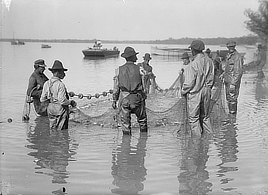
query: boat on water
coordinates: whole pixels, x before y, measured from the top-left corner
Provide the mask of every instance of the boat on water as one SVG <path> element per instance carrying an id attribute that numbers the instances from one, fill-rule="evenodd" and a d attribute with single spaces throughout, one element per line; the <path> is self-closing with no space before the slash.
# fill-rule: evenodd
<path id="1" fill-rule="evenodd" d="M 169 47 L 165 47 L 151 46 L 151 54 L 154 55 L 165 56 L 180 57 L 183 53 L 187 52 L 190 56 L 191 53 L 191 50 L 188 48 L 183 48 Z"/>
<path id="2" fill-rule="evenodd" d="M 11 40 L 11 45 L 25 45 L 25 42 L 17 40 Z"/>
<path id="3" fill-rule="evenodd" d="M 100 41 L 96 41 L 93 47 L 94 48 L 90 48 L 83 50 L 82 49 L 82 54 L 83 53 L 85 57 L 116 57 L 118 56 L 120 52 L 118 48 L 116 47 L 115 47 L 112 49 L 102 48 L 102 45 Z"/>
<path id="4" fill-rule="evenodd" d="M 41 48 L 51 48 L 51 46 L 46 44 L 41 44 Z"/>

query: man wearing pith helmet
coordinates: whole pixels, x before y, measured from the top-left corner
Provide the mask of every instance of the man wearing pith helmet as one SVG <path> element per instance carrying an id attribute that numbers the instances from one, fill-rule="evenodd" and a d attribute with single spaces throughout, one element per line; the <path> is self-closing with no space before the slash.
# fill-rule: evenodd
<path id="1" fill-rule="evenodd" d="M 133 113 L 137 116 L 137 120 L 139 124 L 140 128 L 140 132 L 147 132 L 147 118 L 145 104 L 146 95 L 144 92 L 144 88 L 142 80 L 142 76 L 140 71 L 140 67 L 135 64 L 137 60 L 137 56 L 138 52 L 137 52 L 131 47 L 126 47 L 120 57 L 126 58 L 126 63 L 115 70 L 114 84 L 113 97 L 113 101 L 112 106 L 115 110 L 117 107 L 117 100 L 118 102 L 118 113 L 119 119 L 118 124 L 124 135 L 131 135 L 131 114 Z"/>
<path id="2" fill-rule="evenodd" d="M 187 102 L 189 114 L 189 122 L 191 129 L 192 136 L 200 136 L 205 133 L 212 133 L 212 125 L 211 127 L 209 108 L 211 95 L 211 91 L 214 81 L 214 68 L 213 61 L 206 55 L 202 52 L 205 48 L 205 44 L 200 40 L 194 40 L 189 47 L 191 50 L 193 57 L 193 61 L 187 66 L 189 66 L 185 71 L 185 80 L 183 84 L 182 91 L 182 95 L 186 95 Z"/>
<path id="3" fill-rule="evenodd" d="M 220 76 L 220 78 L 223 78 L 225 86 L 226 98 L 228 105 L 229 113 L 235 115 L 237 112 L 237 101 L 239 93 L 240 85 L 243 73 L 242 67 L 243 63 L 243 59 L 242 57 L 235 48 L 236 46 L 236 42 L 232 40 L 229 40 L 226 45 L 229 51 L 226 57 L 226 63 L 224 71 Z"/>

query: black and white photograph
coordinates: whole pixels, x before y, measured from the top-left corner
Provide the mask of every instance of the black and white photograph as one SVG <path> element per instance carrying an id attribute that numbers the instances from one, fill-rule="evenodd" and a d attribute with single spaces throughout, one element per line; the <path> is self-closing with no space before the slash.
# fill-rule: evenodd
<path id="1" fill-rule="evenodd" d="M 268 0 L 1 0 L 0 45 L 0 195 L 211 195 L 268 195 L 268 33 Z"/>

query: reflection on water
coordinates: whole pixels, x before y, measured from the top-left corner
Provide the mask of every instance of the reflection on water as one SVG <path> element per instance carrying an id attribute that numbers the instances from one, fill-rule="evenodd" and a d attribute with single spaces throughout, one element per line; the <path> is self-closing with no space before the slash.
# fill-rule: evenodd
<path id="1" fill-rule="evenodd" d="M 68 130 L 61 131 L 55 130 L 49 130 L 49 122 L 47 117 L 37 117 L 35 121 L 36 125 L 34 129 L 30 128 L 28 132 L 27 131 L 28 140 L 31 144 L 26 145 L 27 148 L 35 150 L 27 154 L 30 156 L 32 156 L 35 158 L 34 162 L 36 162 L 35 173 L 47 175 L 52 177 L 52 183 L 66 183 L 66 179 L 70 176 L 67 170 L 68 163 L 71 159 L 76 153 L 74 149 L 70 149 L 70 142 L 71 142 Z"/>
<path id="2" fill-rule="evenodd" d="M 181 172 L 178 177 L 179 183 L 179 194 L 204 194 L 211 191 L 212 183 L 208 182 L 209 177 L 209 173 L 206 169 L 206 164 L 208 160 L 209 138 L 205 137 L 203 138 L 188 138 L 181 140 L 182 146 L 182 157 L 181 164 L 180 168 Z"/>
<path id="3" fill-rule="evenodd" d="M 263 79 L 258 79 L 256 83 L 255 92 L 255 98 L 260 106 L 261 105 L 264 103 L 267 103 L 265 102 L 263 101 L 266 100 L 267 100 L 267 94 L 268 96 L 267 91 L 268 91 L 267 87 L 266 87 Z"/>
<path id="4" fill-rule="evenodd" d="M 116 149 L 112 153 L 112 175 L 114 179 L 113 184 L 119 187 L 111 189 L 111 192 L 117 194 L 138 194 L 138 192 L 144 190 L 144 186 L 143 182 L 147 179 L 145 178 L 147 170 L 144 165 L 145 161 L 146 151 L 147 133 L 140 133 L 140 137 L 138 138 L 138 142 L 136 146 L 132 146 L 131 142 L 136 138 L 126 135 L 122 135 L 122 143 L 118 145 Z"/>
<path id="5" fill-rule="evenodd" d="M 216 145 L 218 147 L 219 155 L 218 153 L 220 160 L 221 158 L 221 163 L 217 165 L 219 168 L 217 176 L 221 178 L 220 180 L 221 184 L 225 184 L 230 182 L 234 180 L 235 178 L 229 176 L 228 172 L 238 171 L 238 167 L 234 166 L 232 166 L 232 163 L 236 162 L 238 159 L 237 155 L 238 151 L 238 142 L 236 136 L 237 138 L 237 130 L 238 130 L 235 124 L 235 116 L 232 117 L 223 127 L 221 131 L 217 136 L 217 140 Z M 232 188 L 228 189 L 228 190 L 232 190 L 234 188 L 230 189 Z"/>

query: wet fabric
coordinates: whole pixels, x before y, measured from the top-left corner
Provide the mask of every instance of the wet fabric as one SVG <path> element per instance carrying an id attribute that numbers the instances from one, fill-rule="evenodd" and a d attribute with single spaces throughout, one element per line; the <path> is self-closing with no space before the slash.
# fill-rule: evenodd
<path id="1" fill-rule="evenodd" d="M 187 101 L 189 117 L 189 122 L 193 136 L 194 135 L 200 136 L 203 133 L 208 132 L 212 132 L 212 129 L 210 121 L 209 109 L 211 94 L 211 90 L 213 86 L 214 82 L 214 65 L 212 60 L 202 53 L 198 53 L 195 57 L 193 61 L 188 65 L 190 67 L 185 70 L 185 80 L 183 84 L 182 90 L 182 94 L 187 95 Z"/>
<path id="2" fill-rule="evenodd" d="M 119 111 L 118 112 L 120 120 L 118 121 L 119 127 L 123 132 L 131 132 L 131 114 L 135 114 L 140 127 L 140 131 L 143 132 L 147 132 L 147 117 L 145 103 L 145 99 L 143 98 L 141 93 L 136 93 L 138 94 L 129 94 L 124 98 L 120 99 L 118 107 L 119 107 Z"/>
<path id="3" fill-rule="evenodd" d="M 40 102 L 40 99 L 44 83 L 49 79 L 43 74 L 44 73 L 40 74 L 35 71 L 30 75 L 27 91 L 27 95 L 28 97 L 32 97 L 33 99 L 34 111 L 35 109 L 36 113 L 42 116 L 47 116 L 47 109 L 48 103 L 46 102 Z M 33 89 L 38 85 L 40 86 L 39 89 Z"/>
<path id="4" fill-rule="evenodd" d="M 67 106 L 62 106 L 61 104 L 55 103 L 49 103 L 47 110 L 48 114 L 48 116 L 50 123 L 50 127 L 51 129 L 55 129 L 59 130 L 68 129 L 69 113 L 69 107 Z"/>
<path id="5" fill-rule="evenodd" d="M 237 101 L 239 94 L 240 85 L 243 73 L 243 63 L 241 55 L 235 50 L 234 52 L 230 53 L 228 53 L 226 59 L 226 63 L 224 73 L 224 77 L 225 89 L 227 104 L 228 102 L 229 113 L 234 114 L 237 112 Z"/>
<path id="6" fill-rule="evenodd" d="M 44 86 L 40 100 L 41 102 L 48 101 L 49 99 L 50 102 L 48 106 L 47 111 L 50 123 L 50 128 L 52 129 L 56 129 L 60 130 L 64 129 L 68 129 L 69 112 L 69 108 L 68 106 L 70 103 L 68 94 L 66 88 L 64 84 L 60 79 L 56 77 L 53 77 L 45 83 Z"/>

